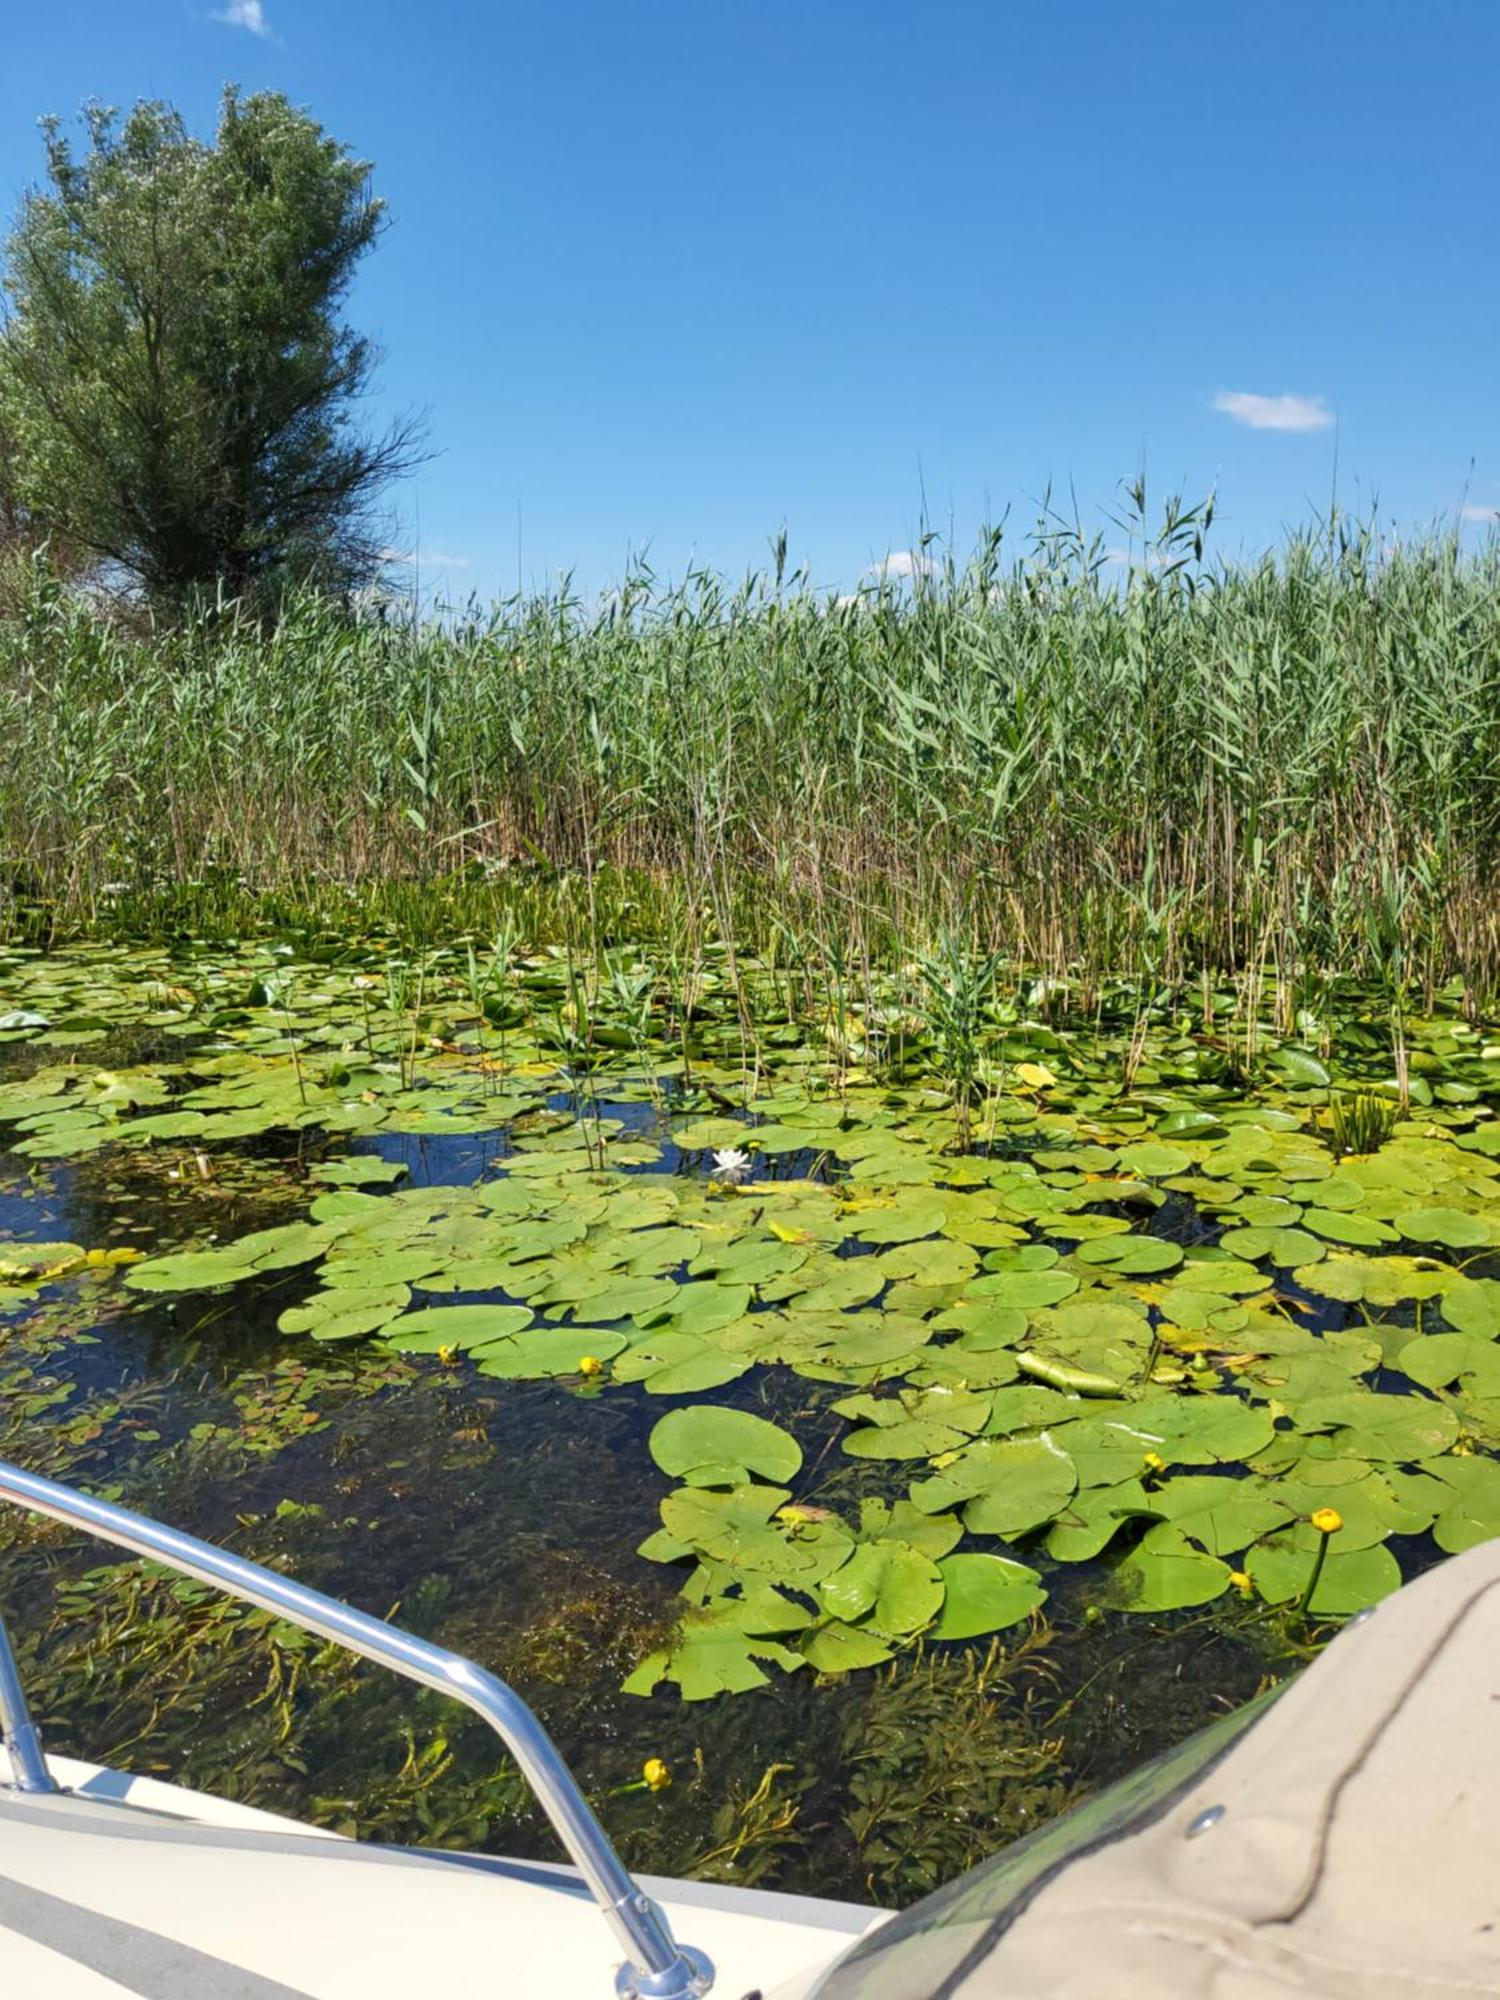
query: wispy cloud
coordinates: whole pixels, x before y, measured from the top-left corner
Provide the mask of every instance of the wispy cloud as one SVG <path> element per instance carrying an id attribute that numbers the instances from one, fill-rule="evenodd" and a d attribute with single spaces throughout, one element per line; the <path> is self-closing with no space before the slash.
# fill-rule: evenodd
<path id="1" fill-rule="evenodd" d="M 938 563 L 932 556 L 917 551 L 901 550 L 892 552 L 868 569 L 865 574 L 870 578 L 909 579 L 919 575 L 930 576 L 937 572 Z"/>
<path id="2" fill-rule="evenodd" d="M 1324 429 L 1334 424 L 1334 413 L 1326 407 L 1321 397 L 1311 397 L 1288 393 L 1269 395 L 1241 391 L 1217 393 L 1213 400 L 1213 408 L 1252 428 L 1288 432 L 1308 432 Z"/>
<path id="3" fill-rule="evenodd" d="M 214 19 L 224 25 L 245 29 L 258 36 L 270 35 L 270 27 L 264 12 L 263 0 L 227 0 L 227 4 L 213 15 Z"/>
<path id="4" fill-rule="evenodd" d="M 1460 519 L 1466 523 L 1493 525 L 1500 523 L 1500 507 L 1473 503 L 1464 503 L 1460 509 Z"/>
<path id="5" fill-rule="evenodd" d="M 378 560 L 393 566 L 418 566 L 430 569 L 466 569 L 472 566 L 472 560 L 465 556 L 448 554 L 438 550 L 423 549 L 419 551 L 388 546 L 378 550 Z"/>
<path id="6" fill-rule="evenodd" d="M 1108 565 L 1150 569 L 1162 568 L 1179 559 L 1174 554 L 1164 551 L 1144 550 L 1136 553 L 1126 547 L 1112 546 L 1105 550 L 1104 560 Z"/>

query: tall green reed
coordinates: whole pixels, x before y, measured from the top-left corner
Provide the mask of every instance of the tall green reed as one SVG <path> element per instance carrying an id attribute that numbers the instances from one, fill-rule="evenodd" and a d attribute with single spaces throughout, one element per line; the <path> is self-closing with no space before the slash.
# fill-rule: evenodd
<path id="1" fill-rule="evenodd" d="M 702 572 L 668 588 L 643 570 L 598 606 L 565 590 L 422 619 L 297 600 L 271 630 L 224 610 L 177 631 L 131 631 L 39 570 L 0 623 L 0 927 L 51 937 L 150 922 L 243 927 L 297 913 L 384 912 L 424 949 L 442 922 L 586 941 L 592 983 L 622 941 L 647 938 L 662 961 L 695 968 L 712 949 L 737 987 L 739 953 L 776 954 L 788 938 L 817 938 L 848 970 L 901 962 L 939 934 L 1031 966 L 1087 996 L 1124 976 L 1164 989 L 1206 968 L 1270 967 L 1294 1014 L 1343 977 L 1389 984 L 1395 1017 L 1451 977 L 1484 994 L 1500 984 L 1500 546 L 1467 553 L 1445 537 L 1391 547 L 1343 521 L 1317 527 L 1252 564 L 1215 564 L 1202 553 L 1203 515 L 1176 508 L 1133 566 L 1110 565 L 1099 543 L 1048 517 L 1013 559 L 991 534 L 968 562 L 836 600 L 778 565 L 735 586 Z"/>

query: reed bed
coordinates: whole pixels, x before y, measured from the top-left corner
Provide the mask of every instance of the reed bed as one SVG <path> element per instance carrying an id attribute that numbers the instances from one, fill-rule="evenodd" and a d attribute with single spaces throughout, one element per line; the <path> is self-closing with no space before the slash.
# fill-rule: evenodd
<path id="1" fill-rule="evenodd" d="M 588 606 L 567 590 L 419 620 L 401 607 L 293 601 L 270 628 L 218 606 L 168 632 L 135 630 L 37 568 L 20 581 L 0 622 L 0 928 L 60 938 L 172 911 L 189 925 L 241 929 L 297 911 L 362 907 L 548 925 L 572 910 L 598 934 L 687 928 L 727 949 L 788 956 L 815 937 L 824 964 L 914 957 L 942 936 L 1059 977 L 1174 982 L 1207 972 L 1270 968 L 1286 991 L 1327 976 L 1370 977 L 1412 993 L 1455 979 L 1481 997 L 1500 985 L 1500 546 L 1466 553 L 1447 537 L 1392 548 L 1337 524 L 1298 536 L 1250 566 L 1205 560 L 1196 516 L 1172 517 L 1147 559 L 1125 571 L 1068 528 L 1038 531 L 1015 558 L 991 535 L 968 562 L 836 600 L 778 562 L 736 587 L 701 572 L 670 588 L 641 571 L 604 605 Z"/>

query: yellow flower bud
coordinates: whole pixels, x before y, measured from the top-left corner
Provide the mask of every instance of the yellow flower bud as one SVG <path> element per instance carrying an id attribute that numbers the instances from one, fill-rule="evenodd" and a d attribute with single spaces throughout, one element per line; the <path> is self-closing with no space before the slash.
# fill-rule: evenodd
<path id="1" fill-rule="evenodd" d="M 1254 1586 L 1251 1577 L 1244 1571 L 1232 1571 L 1229 1576 L 1229 1584 L 1246 1598 L 1252 1595 Z"/>
<path id="2" fill-rule="evenodd" d="M 1331 1536 L 1339 1531 L 1344 1525 L 1342 1517 L 1333 1507 L 1320 1507 L 1312 1512 L 1309 1517 L 1310 1522 L 1322 1535 Z"/>
<path id="3" fill-rule="evenodd" d="M 1152 1473 L 1164 1472 L 1166 1468 L 1166 1462 L 1162 1456 L 1153 1450 L 1144 1454 L 1142 1461 L 1143 1470 Z"/>
<path id="4" fill-rule="evenodd" d="M 668 1788 L 672 1782 L 670 1770 L 662 1759 L 655 1757 L 647 1759 L 643 1767 L 643 1779 L 648 1789 L 655 1792 Z"/>
<path id="5" fill-rule="evenodd" d="M 454 1345 L 448 1345 L 438 1348 L 438 1358 L 441 1364 L 446 1367 L 452 1367 L 457 1365 L 460 1359 L 461 1351 L 459 1347 Z"/>
<path id="6" fill-rule="evenodd" d="M 590 1355 L 584 1355 L 578 1365 L 578 1373 L 586 1379 L 592 1379 L 602 1373 L 602 1363 L 597 1357 Z"/>

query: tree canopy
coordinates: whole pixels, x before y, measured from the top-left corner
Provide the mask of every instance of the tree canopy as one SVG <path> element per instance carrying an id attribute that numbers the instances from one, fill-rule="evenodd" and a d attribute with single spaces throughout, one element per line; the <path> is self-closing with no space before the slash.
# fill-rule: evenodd
<path id="1" fill-rule="evenodd" d="M 343 323 L 342 310 L 358 263 L 382 233 L 386 209 L 369 189 L 369 169 L 278 93 L 244 96 L 226 89 L 214 144 L 194 139 L 170 105 L 143 101 L 124 118 L 100 106 L 84 112 L 87 147 L 77 152 L 56 120 L 44 121 L 47 182 L 25 196 L 6 252 L 7 319 L 0 331 L 0 433 L 8 437 L 14 500 L 163 603 L 217 587 L 239 596 L 307 578 L 346 588 L 377 568 L 380 538 L 374 508 L 383 487 L 419 455 L 411 423 L 372 437 L 355 420 L 377 358 L 370 342 Z"/>

